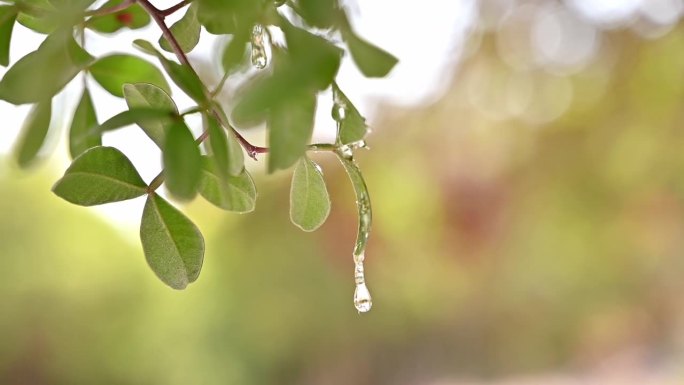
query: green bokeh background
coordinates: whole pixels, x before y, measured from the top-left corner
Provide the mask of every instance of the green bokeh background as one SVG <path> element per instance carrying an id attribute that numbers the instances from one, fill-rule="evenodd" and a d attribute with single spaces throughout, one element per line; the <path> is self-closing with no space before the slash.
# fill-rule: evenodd
<path id="1" fill-rule="evenodd" d="M 260 193 L 256 212 L 241 216 L 223 212 L 199 201 L 185 209 L 206 235 L 207 252 L 201 278 L 182 293 L 166 288 L 148 268 L 135 236 L 127 236 L 101 216 L 59 200 L 49 189 L 61 170 L 48 166 L 23 177 L 5 168 L 0 173 L 0 384 L 262 384 L 684 384 L 684 185 L 684 28 L 680 26 L 654 40 L 620 29 L 603 33 L 603 48 L 586 68 L 571 75 L 556 75 L 543 68 L 520 71 L 506 65 L 496 52 L 496 34 L 486 33 L 471 37 L 480 47 L 464 58 L 448 92 L 431 105 L 416 108 L 382 107 L 369 142 L 372 151 L 359 150 L 358 158 L 372 194 L 375 220 L 367 257 L 366 275 L 375 302 L 372 312 L 359 316 L 352 307 L 353 267 L 351 258 L 356 226 L 353 192 L 335 159 L 323 153 L 315 157 L 323 166 L 334 206 L 328 222 L 316 233 L 304 233 L 288 222 L 288 179 L 255 173 Z M 500 114 L 522 95 L 504 85 L 531 81 L 535 88 L 527 112 L 512 117 Z M 530 121 L 563 98 L 569 86 L 572 91 L 569 107 L 549 122 Z M 474 88 L 485 103 L 477 106 L 472 101 Z M 558 375 L 569 382 L 552 382 Z"/>

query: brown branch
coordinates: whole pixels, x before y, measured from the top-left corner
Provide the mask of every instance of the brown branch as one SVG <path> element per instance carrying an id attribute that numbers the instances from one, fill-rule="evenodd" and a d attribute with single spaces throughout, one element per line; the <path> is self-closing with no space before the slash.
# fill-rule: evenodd
<path id="1" fill-rule="evenodd" d="M 164 17 L 168 16 L 172 14 L 190 4 L 193 0 L 185 0 L 181 1 L 175 5 L 168 8 L 164 10 L 159 10 L 159 13 Z"/>
<path id="2" fill-rule="evenodd" d="M 190 63 L 186 55 L 181 48 L 177 40 L 166 24 L 164 20 L 163 12 L 155 7 L 147 0 L 136 0 L 147 12 L 152 18 L 161 30 L 163 35 L 170 44 L 175 55 L 181 63 L 189 67 L 189 69 L 197 75 L 195 70 Z M 222 114 L 218 111 L 216 106 L 212 104 L 211 109 L 212 115 L 221 123 L 223 127 L 229 129 L 234 133 L 238 140 L 249 156 L 256 160 L 256 154 L 269 152 L 267 148 L 253 145 L 248 141 L 233 127 L 228 122 L 224 122 L 220 117 Z M 204 91 L 209 98 L 211 96 L 205 86 Z"/>

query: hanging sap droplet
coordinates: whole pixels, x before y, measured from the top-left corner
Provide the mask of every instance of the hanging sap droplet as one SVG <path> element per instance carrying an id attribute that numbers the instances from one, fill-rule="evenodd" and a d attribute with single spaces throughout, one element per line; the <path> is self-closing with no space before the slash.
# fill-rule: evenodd
<path id="1" fill-rule="evenodd" d="M 265 34 L 263 26 L 261 24 L 257 24 L 253 26 L 251 44 L 252 45 L 251 54 L 251 61 L 253 66 L 258 69 L 264 69 L 267 65 L 268 60 L 265 45 L 265 40 L 264 36 Z"/>
<path id="2" fill-rule="evenodd" d="M 369 291 L 365 283 L 364 267 L 363 266 L 364 254 L 354 255 L 355 263 L 355 282 L 356 286 L 354 294 L 354 305 L 359 313 L 364 313 L 370 311 L 372 304 L 372 299 Z"/>
<path id="3" fill-rule="evenodd" d="M 286 0 L 274 0 L 274 5 L 275 7 L 279 7 L 284 4 L 285 4 Z"/>
<path id="4" fill-rule="evenodd" d="M 341 122 L 345 119 L 346 115 L 346 106 L 342 103 L 335 101 L 332 108 L 331 113 L 333 119 L 337 122 Z"/>

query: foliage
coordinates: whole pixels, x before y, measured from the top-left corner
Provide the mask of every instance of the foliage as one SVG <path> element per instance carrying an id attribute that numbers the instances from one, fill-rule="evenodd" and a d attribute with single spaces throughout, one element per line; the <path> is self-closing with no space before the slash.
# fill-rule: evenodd
<path id="1" fill-rule="evenodd" d="M 8 65 L 12 31 L 16 22 L 47 37 L 37 49 L 13 63 L 0 82 L 0 99 L 17 105 L 34 104 L 16 148 L 16 161 L 24 169 L 37 163 L 50 129 L 52 98 L 79 75 L 90 78 L 115 97 L 124 98 L 129 109 L 99 123 L 92 95 L 84 80 L 82 96 L 73 114 L 68 139 L 73 163 L 53 188 L 54 193 L 73 204 L 87 206 L 110 203 L 148 195 L 141 222 L 140 235 L 147 262 L 160 279 L 172 288 L 181 289 L 198 278 L 204 255 L 204 239 L 195 225 L 155 191 L 163 184 L 175 200 L 189 201 L 199 195 L 221 209 L 240 213 L 253 211 L 257 193 L 251 176 L 244 166 L 244 151 L 255 160 L 260 153 L 268 153 L 267 171 L 286 170 L 297 164 L 291 187 L 291 220 L 305 231 L 317 229 L 328 217 L 330 202 L 321 170 L 306 155 L 307 151 L 332 151 L 346 166 L 358 170 L 350 156 L 367 134 L 365 120 L 334 81 L 345 49 L 336 42 L 343 42 L 364 76 L 379 77 L 387 75 L 398 61 L 392 55 L 364 40 L 353 31 L 344 8 L 335 0 L 298 0 L 286 2 L 266 0 L 184 0 L 167 9 L 158 9 L 147 0 L 111 0 L 101 5 L 93 0 L 13 0 L 0 7 L 0 65 Z M 164 169 L 150 183 L 144 181 L 128 158 L 118 149 L 102 146 L 102 135 L 136 123 L 161 150 Z M 137 55 L 118 53 L 96 58 L 85 47 L 90 33 L 110 34 L 123 29 L 138 29 L 155 22 L 162 32 L 157 42 L 161 50 L 146 40 L 135 40 L 134 47 L 157 60 L 159 64 Z M 198 75 L 186 56 L 198 43 L 203 32 L 229 36 L 229 42 L 221 55 L 225 73 L 219 84 L 209 85 Z M 336 143 L 311 144 L 318 93 L 332 87 L 334 100 L 333 117 L 339 124 Z M 250 64 L 263 72 L 249 78 L 229 115 L 217 98 L 225 83 Z M 370 217 L 370 201 L 360 172 L 354 172 L 351 178 L 359 199 L 360 228 L 356 249 L 365 247 Z M 268 132 L 268 148 L 251 145 L 237 129 L 265 122 Z M 197 104 L 183 113 L 176 108 L 168 78 Z M 196 139 L 184 118 L 193 113 L 202 114 L 203 133 Z M 279 29 L 286 39 L 283 45 L 273 44 L 270 33 Z M 168 27 L 165 17 L 183 10 L 184 16 Z M 165 52 L 173 52 L 176 60 L 168 59 Z"/>

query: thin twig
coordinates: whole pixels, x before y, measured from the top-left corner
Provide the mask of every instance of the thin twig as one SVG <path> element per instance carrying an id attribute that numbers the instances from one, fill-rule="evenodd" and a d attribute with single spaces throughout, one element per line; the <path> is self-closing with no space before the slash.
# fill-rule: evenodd
<path id="1" fill-rule="evenodd" d="M 124 10 L 134 4 L 136 0 L 125 0 L 121 3 L 113 6 L 108 6 L 86 12 L 86 16 L 103 16 L 115 13 Z"/>
<path id="2" fill-rule="evenodd" d="M 197 75 L 195 70 L 190 63 L 187 57 L 181 48 L 177 40 L 166 24 L 160 10 L 155 7 L 147 0 L 136 0 L 147 12 L 152 18 L 161 30 L 163 35 L 170 44 L 173 51 L 176 56 L 181 63 L 189 67 L 189 69 Z M 211 109 L 212 114 L 226 129 L 230 129 L 234 133 L 238 140 L 249 156 L 256 160 L 256 155 L 262 153 L 268 152 L 268 148 L 253 145 L 248 141 L 233 127 L 228 122 L 224 122 L 220 117 L 221 114 L 216 106 L 212 104 Z M 211 96 L 206 88 L 203 91 Z"/>
<path id="3" fill-rule="evenodd" d="M 164 10 L 160 10 L 159 12 L 161 16 L 165 17 L 170 15 L 190 4 L 193 0 L 185 0 L 181 1 L 175 5 L 168 8 Z"/>

